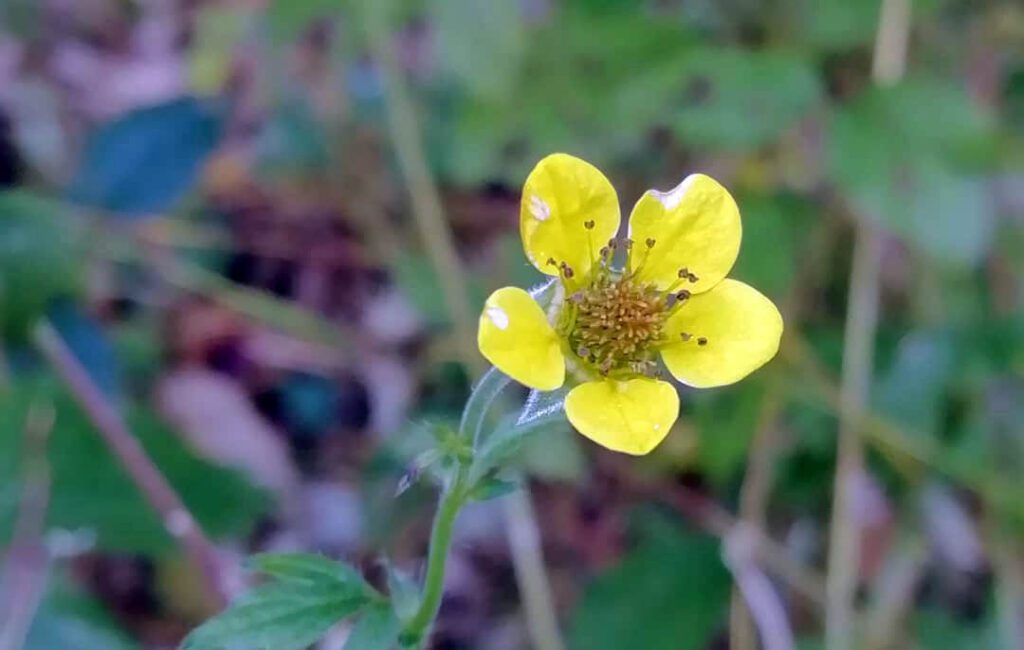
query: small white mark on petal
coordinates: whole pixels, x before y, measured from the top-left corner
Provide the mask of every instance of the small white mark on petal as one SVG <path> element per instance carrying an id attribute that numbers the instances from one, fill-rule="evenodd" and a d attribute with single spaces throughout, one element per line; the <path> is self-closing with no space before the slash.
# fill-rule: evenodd
<path id="1" fill-rule="evenodd" d="M 540 221 L 546 221 L 550 216 L 551 211 L 549 205 L 537 195 L 532 195 L 530 199 L 530 211 L 533 217 Z"/>
<path id="2" fill-rule="evenodd" d="M 660 430 L 662 425 L 659 423 L 655 423 L 653 426 L 654 431 L 658 431 Z"/>
<path id="3" fill-rule="evenodd" d="M 681 183 L 671 190 L 667 192 L 663 192 L 656 190 L 650 190 L 651 194 L 668 210 L 673 210 L 681 203 L 685 195 L 696 179 L 698 175 L 689 175 Z"/>
<path id="4" fill-rule="evenodd" d="M 501 330 L 506 330 L 510 323 L 508 314 L 502 309 L 496 306 L 488 306 L 486 309 L 487 316 L 496 327 Z"/>

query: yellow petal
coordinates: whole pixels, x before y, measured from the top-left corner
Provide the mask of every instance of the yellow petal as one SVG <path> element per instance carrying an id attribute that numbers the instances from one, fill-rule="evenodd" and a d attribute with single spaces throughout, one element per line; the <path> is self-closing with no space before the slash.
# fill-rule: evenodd
<path id="1" fill-rule="evenodd" d="M 637 378 L 626 381 L 618 381 L 609 379 L 585 383 L 572 389 L 566 398 L 565 407 L 569 421 L 580 433 L 608 449 L 634 455 L 644 455 L 654 449 L 665 437 L 678 417 L 679 401 L 676 389 L 669 383 L 646 378 Z"/>
<path id="2" fill-rule="evenodd" d="M 768 362 L 777 352 L 783 329 L 782 317 L 772 301 L 752 287 L 736 280 L 726 279 L 704 294 L 693 296 L 672 314 L 666 324 L 666 334 L 674 343 L 662 350 L 662 357 L 669 371 L 680 381 L 693 387 L 706 388 L 734 383 Z M 689 334 L 689 340 L 683 341 L 683 333 Z"/>
<path id="3" fill-rule="evenodd" d="M 541 390 L 554 390 L 564 383 L 565 363 L 558 336 L 549 323 L 543 310 L 526 291 L 512 286 L 496 290 L 487 300 L 479 320 L 478 337 L 478 348 L 488 361 L 508 376 L 529 387 Z"/>
<path id="4" fill-rule="evenodd" d="M 635 206 L 630 216 L 629 236 L 633 241 L 629 265 L 642 281 L 651 282 L 664 290 L 678 282 L 680 269 L 686 269 L 697 277 L 697 281 L 680 283 L 678 287 L 696 293 L 707 291 L 727 276 L 738 255 L 742 234 L 740 216 L 736 203 L 726 189 L 710 177 L 700 174 L 692 174 L 670 191 L 647 190 Z M 653 249 L 647 246 L 653 240 Z"/>
<path id="5" fill-rule="evenodd" d="M 557 263 L 567 262 L 577 278 L 585 278 L 601 248 L 617 234 L 621 217 L 616 193 L 609 181 L 597 168 L 579 158 L 560 153 L 547 156 L 538 163 L 528 176 L 522 193 L 520 219 L 520 231 L 526 255 L 533 265 L 544 274 L 558 275 L 558 268 L 547 263 L 553 258 Z M 584 225 L 592 221 L 594 225 L 589 229 Z"/>

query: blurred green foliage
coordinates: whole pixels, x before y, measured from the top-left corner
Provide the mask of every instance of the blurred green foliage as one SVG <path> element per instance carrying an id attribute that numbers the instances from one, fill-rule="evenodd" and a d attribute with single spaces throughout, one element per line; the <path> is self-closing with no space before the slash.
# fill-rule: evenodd
<path id="1" fill-rule="evenodd" d="M 873 432 L 870 462 L 901 527 L 921 527 L 914 503 L 920 487 L 938 479 L 963 489 L 986 531 L 1024 531 L 1024 497 L 1015 485 L 1024 467 L 1024 218 L 1024 69 L 1022 13 L 1013 1 L 916 0 L 908 78 L 893 88 L 872 87 L 869 65 L 880 3 L 868 0 L 805 0 L 693 2 L 420 0 L 391 7 L 389 26 L 415 98 L 433 172 L 453 197 L 477 199 L 454 224 L 464 246 L 471 303 L 501 284 L 533 285 L 541 278 L 522 258 L 513 224 L 494 216 L 509 206 L 531 165 L 558 149 L 585 157 L 609 172 L 626 212 L 645 187 L 672 187 L 684 173 L 705 168 L 726 180 L 743 212 L 745 239 L 734 275 L 761 288 L 787 311 L 787 346 L 782 357 L 741 386 L 684 396 L 684 425 L 640 473 L 670 494 L 683 474 L 732 510 L 765 410 L 777 407 L 778 456 L 767 518 L 776 533 L 802 526 L 820 541 L 831 500 L 836 432 L 834 389 L 841 361 L 852 225 L 868 219 L 886 231 L 883 302 L 871 408 L 898 435 Z M 261 191 L 287 193 L 285 201 L 341 194 L 346 218 L 355 214 L 348 196 L 383 179 L 378 220 L 400 253 L 375 261 L 411 304 L 441 351 L 409 370 L 426 389 L 411 415 L 454 424 L 466 386 L 465 374 L 446 365 L 448 313 L 428 257 L 409 243 L 406 209 L 390 201 L 402 193 L 385 134 L 383 83 L 365 48 L 365 12 L 381 5 L 339 0 L 272 0 L 265 11 L 202 7 L 184 51 L 193 91 L 207 99 L 177 98 L 93 124 L 69 179 L 0 194 L 0 328 L 12 367 L 10 387 L 0 393 L 0 531 L 6 540 L 22 485 L 24 421 L 30 404 L 53 403 L 58 414 L 48 453 L 54 472 L 48 527 L 95 532 L 98 550 L 165 557 L 172 549 L 165 531 L 66 392 L 21 359 L 26 333 L 45 313 L 106 392 L 122 405 L 132 429 L 207 530 L 218 537 L 245 538 L 272 504 L 241 477 L 198 457 L 139 399 L 161 368 L 161 310 L 136 319 L 111 342 L 80 300 L 88 238 L 120 217 L 178 216 L 213 200 L 195 187 L 218 144 L 253 129 L 245 146 Z M 725 627 L 730 580 L 715 541 L 655 518 L 639 526 L 620 561 L 581 580 L 579 601 L 566 615 L 572 648 L 706 648 Z M 397 631 L 390 610 L 346 590 L 355 580 L 314 579 L 291 572 L 252 594 L 245 618 L 230 624 L 276 644 L 309 642 L 339 617 L 360 610 L 353 648 L 387 648 Z M 582 492 L 607 468 L 592 461 L 590 446 L 551 419 L 540 418 L 528 440 L 512 440 L 508 420 L 487 443 L 479 472 L 489 478 L 480 497 L 497 496 L 513 484 L 490 471 L 510 459 L 531 478 Z M 408 427 L 359 467 L 369 548 L 389 544 L 427 508 L 426 488 L 395 499 L 395 483 L 418 469 L 428 479 L 441 464 Z M 202 268 L 170 272 L 174 283 L 278 328 L 340 346 L 340 330 L 260 290 L 239 287 Z M 979 623 L 952 606 L 924 605 L 912 614 L 907 633 L 928 649 L 1001 648 L 990 591 Z M 43 605 L 28 648 L 130 648 L 108 622 L 52 596 Z M 0 29 L 30 41 L 42 27 L 35 2 L 0 0 Z M 317 414 L 336 407 L 328 393 L 285 394 L 302 429 L 324 424 Z M 235 99 L 240 51 L 250 60 L 259 110 Z M 270 630 L 253 627 L 269 610 L 295 617 Z M 380 162 L 358 147 L 369 132 L 383 151 Z M 300 63 L 325 42 L 326 56 L 305 68 Z M 358 179 L 339 191 L 333 184 L 349 173 Z"/>
<path id="2" fill-rule="evenodd" d="M 159 517 L 143 499 L 95 430 L 66 392 L 47 377 L 25 377 L 0 394 L 0 474 L 15 480 L 5 482 L 4 488 L 14 495 L 20 492 L 19 477 L 23 477 L 23 432 L 27 410 L 33 405 L 52 404 L 58 414 L 48 443 L 47 457 L 51 467 L 52 492 L 47 517 L 48 526 L 85 534 L 94 539 L 96 547 L 104 550 L 159 555 L 173 551 L 175 547 Z M 133 405 L 127 415 L 128 424 L 206 531 L 216 537 L 243 535 L 250 531 L 258 518 L 269 506 L 268 497 L 232 471 L 221 468 L 197 457 L 158 417 L 145 407 Z M 8 540 L 15 513 L 13 498 L 8 508 L 0 509 L 0 538 Z"/>

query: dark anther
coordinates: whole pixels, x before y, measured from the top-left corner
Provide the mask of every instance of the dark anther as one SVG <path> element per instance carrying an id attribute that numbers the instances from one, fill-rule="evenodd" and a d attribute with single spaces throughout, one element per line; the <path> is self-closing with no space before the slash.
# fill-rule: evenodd
<path id="1" fill-rule="evenodd" d="M 688 333 L 684 332 L 681 332 L 681 337 L 684 342 L 688 342 L 692 339 L 692 335 Z"/>
<path id="2" fill-rule="evenodd" d="M 648 249 L 653 248 L 656 242 L 654 238 L 648 238 L 644 241 Z"/>
<path id="3" fill-rule="evenodd" d="M 690 283 L 694 283 L 698 281 L 700 279 L 695 274 L 689 273 L 687 277 L 687 278 Z"/>
<path id="4" fill-rule="evenodd" d="M 707 338 L 703 337 L 699 337 L 697 340 L 697 344 L 700 346 L 705 346 L 708 342 Z"/>
<path id="5" fill-rule="evenodd" d="M 559 266 L 554 258 L 549 257 L 546 263 L 548 265 L 555 266 Z"/>
<path id="6" fill-rule="evenodd" d="M 565 262 L 562 262 L 560 266 L 563 276 L 568 279 L 573 277 L 574 275 L 573 269 Z"/>
<path id="7" fill-rule="evenodd" d="M 633 243 L 634 243 L 632 239 L 627 238 L 624 242 L 626 250 L 631 250 Z"/>
<path id="8" fill-rule="evenodd" d="M 589 220 L 584 222 L 584 226 L 587 230 L 591 230 L 595 227 L 595 223 L 594 220 Z"/>
<path id="9" fill-rule="evenodd" d="M 616 249 L 618 241 L 614 238 L 612 238 L 608 240 L 608 245 L 607 243 L 608 248 L 612 249 L 612 250 Z"/>
<path id="10" fill-rule="evenodd" d="M 681 302 L 687 300 L 691 295 L 690 291 L 683 289 L 675 294 L 677 300 Z"/>
<path id="11" fill-rule="evenodd" d="M 678 272 L 678 276 L 680 279 L 684 279 L 689 277 L 689 272 L 687 267 L 682 267 Z"/>

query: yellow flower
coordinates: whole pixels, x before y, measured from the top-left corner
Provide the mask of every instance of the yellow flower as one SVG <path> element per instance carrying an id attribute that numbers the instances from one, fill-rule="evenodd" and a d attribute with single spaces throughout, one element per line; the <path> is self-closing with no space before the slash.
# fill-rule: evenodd
<path id="1" fill-rule="evenodd" d="M 738 207 L 728 191 L 710 177 L 694 173 L 669 192 L 648 190 L 632 209 L 626 239 L 616 239 L 621 219 L 617 196 L 607 177 L 589 163 L 565 154 L 553 154 L 540 161 L 527 178 L 521 200 L 520 229 L 526 256 L 540 272 L 559 278 L 558 290 L 547 312 L 524 290 L 512 287 L 501 288 L 488 297 L 480 318 L 477 343 L 483 355 L 502 372 L 529 387 L 547 392 L 563 386 L 567 369 L 583 382 L 570 390 L 564 403 L 568 419 L 581 434 L 610 449 L 635 455 L 647 454 L 662 441 L 678 418 L 679 400 L 675 386 L 658 378 L 657 356 L 677 380 L 692 387 L 705 388 L 735 383 L 770 360 L 777 351 L 783 328 L 782 318 L 773 302 L 745 283 L 726 278 L 738 255 L 742 232 Z"/>

